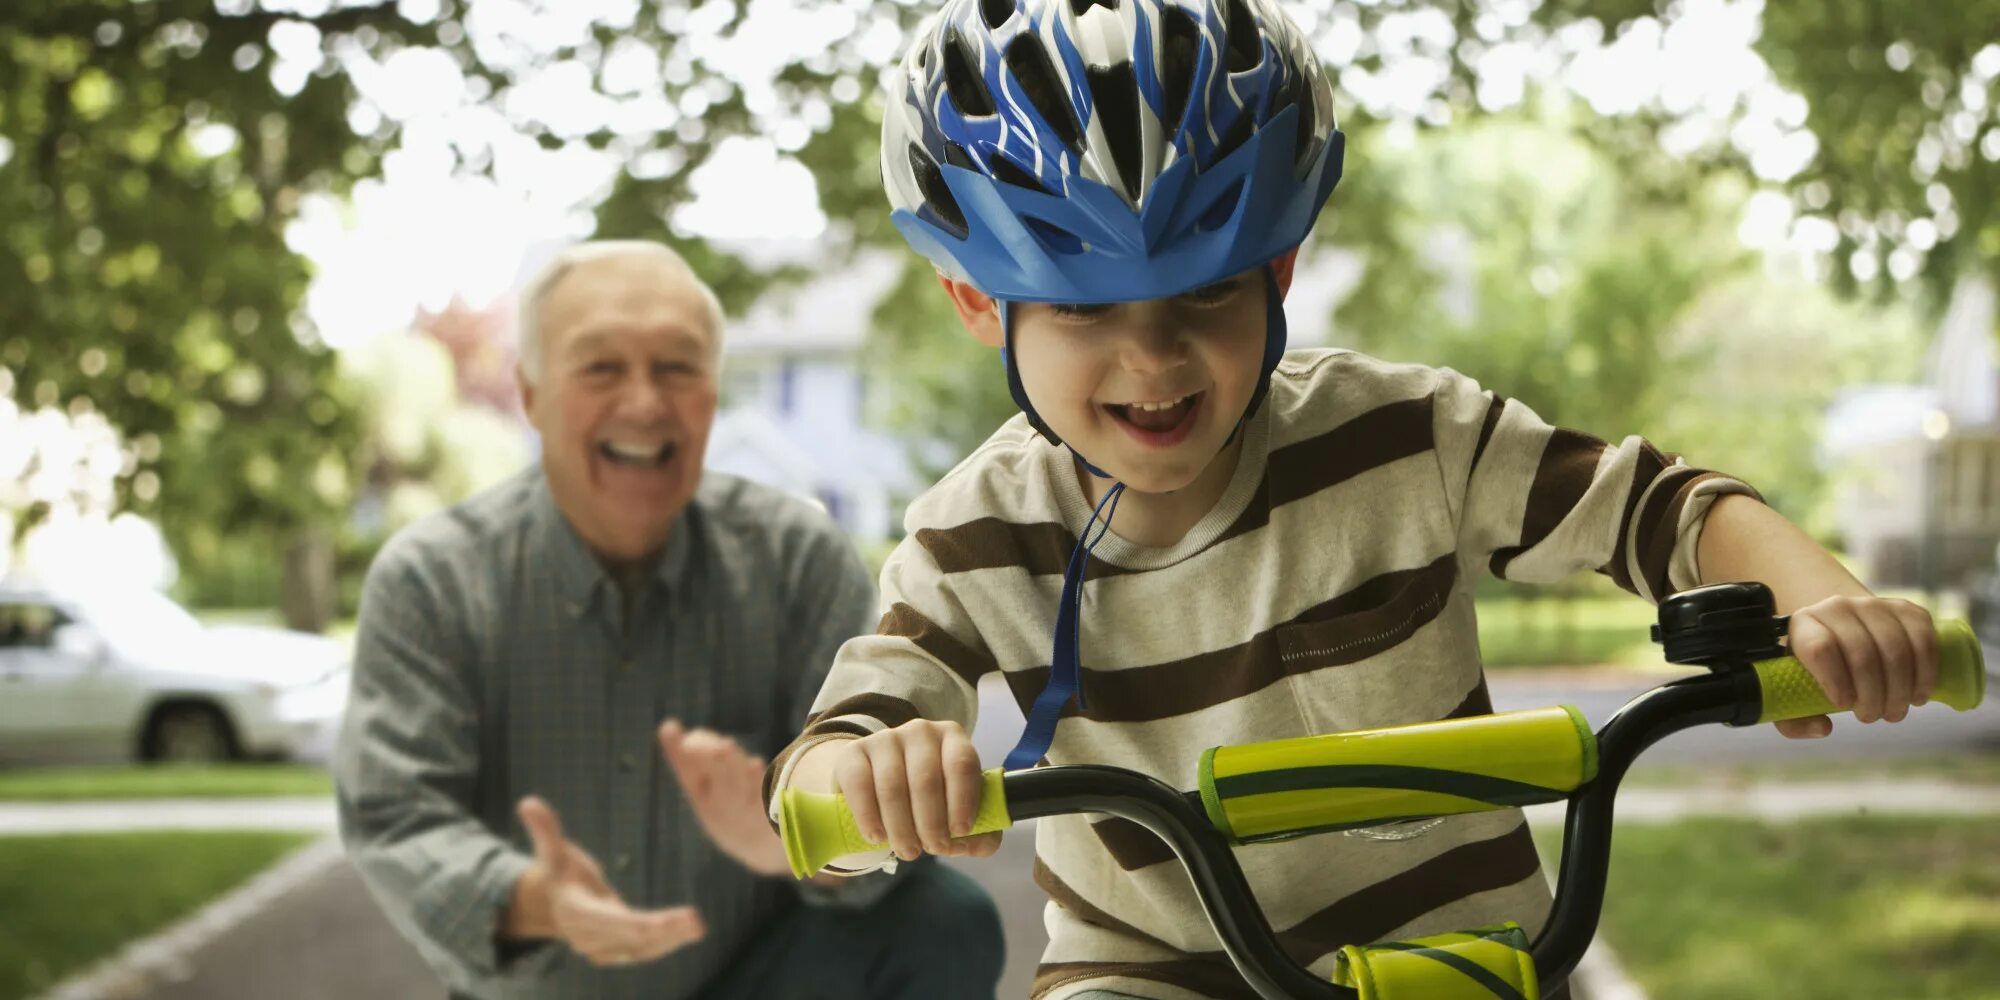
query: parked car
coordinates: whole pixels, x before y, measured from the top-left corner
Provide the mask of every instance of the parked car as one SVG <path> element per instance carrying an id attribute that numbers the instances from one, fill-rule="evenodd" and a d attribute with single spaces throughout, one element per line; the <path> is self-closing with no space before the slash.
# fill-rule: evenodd
<path id="1" fill-rule="evenodd" d="M 207 761 L 325 752 L 347 698 L 348 660 L 344 645 L 321 636 L 267 627 L 207 627 L 164 594 L 144 589 L 56 587 L 17 580 L 0 581 L 0 761 L 98 760 Z"/>

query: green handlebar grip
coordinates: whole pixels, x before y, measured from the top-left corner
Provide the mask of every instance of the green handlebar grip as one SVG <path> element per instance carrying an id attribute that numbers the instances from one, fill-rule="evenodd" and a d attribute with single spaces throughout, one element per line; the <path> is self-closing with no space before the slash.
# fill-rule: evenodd
<path id="1" fill-rule="evenodd" d="M 780 829 L 788 863 L 795 878 L 803 879 L 815 873 L 836 858 L 850 854 L 880 850 L 888 845 L 867 840 L 859 831 L 853 814 L 840 794 L 809 793 L 788 789 L 781 792 Z M 1006 807 L 1001 768 L 983 771 L 980 801 L 970 835 L 1006 829 L 1013 824 Z"/>
<path id="2" fill-rule="evenodd" d="M 1983 700 L 1985 677 L 1982 654 L 1977 640 L 1966 621 L 1942 618 L 1937 624 L 1939 662 L 1938 677 L 1931 699 L 1963 712 L 1975 707 Z M 1764 700 L 1759 722 L 1772 722 L 1835 713 L 1843 710 L 1830 701 L 1819 684 L 1795 657 L 1783 656 L 1757 662 L 1754 666 Z"/>

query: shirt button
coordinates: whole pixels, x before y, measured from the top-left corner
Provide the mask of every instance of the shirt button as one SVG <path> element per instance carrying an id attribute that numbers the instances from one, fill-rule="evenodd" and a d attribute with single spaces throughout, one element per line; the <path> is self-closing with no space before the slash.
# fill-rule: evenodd
<path id="1" fill-rule="evenodd" d="M 628 870 L 631 866 L 632 861 L 632 857 L 630 853 L 620 853 L 615 860 L 615 866 L 617 870 L 622 871 Z"/>

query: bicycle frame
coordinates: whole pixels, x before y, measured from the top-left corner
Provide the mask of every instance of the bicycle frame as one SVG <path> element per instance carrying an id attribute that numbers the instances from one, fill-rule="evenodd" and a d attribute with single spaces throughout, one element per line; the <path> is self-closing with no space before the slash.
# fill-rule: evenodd
<path id="1" fill-rule="evenodd" d="M 1795 658 L 1784 656 L 1757 661 L 1751 669 L 1726 670 L 1671 682 L 1632 699 L 1596 732 L 1582 731 L 1595 760 L 1576 772 L 1573 787 L 1546 789 L 1546 796 L 1471 805 L 1473 809 L 1569 800 L 1555 900 L 1545 926 L 1529 947 L 1535 979 L 1543 996 L 1557 989 L 1576 966 L 1594 935 L 1605 895 L 1617 787 L 1632 762 L 1649 747 L 1675 732 L 1705 724 L 1746 725 L 1837 711 Z M 974 833 L 1005 827 L 1013 821 L 1074 813 L 1105 813 L 1141 824 L 1165 842 L 1187 870 L 1219 940 L 1249 985 L 1269 1000 L 1312 998 L 1357 1000 L 1363 993 L 1318 977 L 1283 953 L 1232 852 L 1242 840 L 1219 809 L 1205 762 L 1203 790 L 1183 792 L 1139 772 L 1103 765 L 1067 765 L 989 773 Z M 881 847 L 862 839 L 841 798 L 786 791 L 781 824 L 794 873 L 804 877 L 840 855 Z M 1964 712 L 1983 698 L 1984 672 L 1977 641 L 1963 622 L 1941 622 L 1940 677 L 1934 699 Z M 1550 711 L 1534 710 L 1278 743 L 1370 736 L 1370 747 L 1410 746 L 1443 730 Z M 1416 818 L 1390 804 L 1369 820 Z M 1298 835 L 1341 827 L 1319 823 L 1272 836 Z M 1405 765 L 1392 751 L 1382 759 L 1390 766 Z M 1251 744 L 1237 750 L 1278 744 Z"/>

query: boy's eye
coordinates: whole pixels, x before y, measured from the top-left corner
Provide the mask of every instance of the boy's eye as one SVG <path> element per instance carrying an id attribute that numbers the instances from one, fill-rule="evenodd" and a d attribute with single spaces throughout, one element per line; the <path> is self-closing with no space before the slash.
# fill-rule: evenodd
<path id="1" fill-rule="evenodd" d="M 1072 318 L 1095 318 L 1105 316 L 1112 307 L 1107 304 L 1054 304 L 1050 307 L 1057 315 Z"/>
<path id="2" fill-rule="evenodd" d="M 1233 278 L 1195 289 L 1181 296 L 1198 304 L 1214 304 L 1225 301 L 1234 295 L 1238 289 L 1240 282 Z"/>

